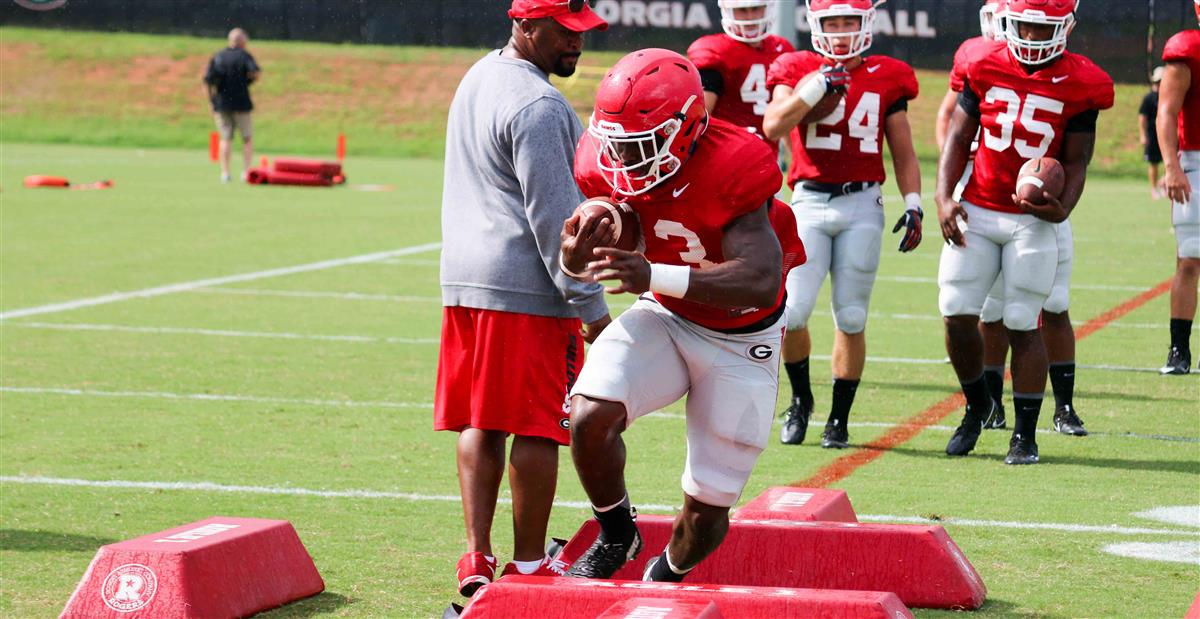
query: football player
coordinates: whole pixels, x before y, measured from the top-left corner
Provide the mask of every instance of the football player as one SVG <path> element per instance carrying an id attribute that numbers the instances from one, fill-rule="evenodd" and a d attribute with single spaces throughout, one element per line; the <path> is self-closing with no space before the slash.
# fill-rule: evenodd
<path id="1" fill-rule="evenodd" d="M 1200 30 L 1186 30 L 1173 36 L 1165 46 L 1163 59 L 1166 63 L 1166 71 L 1160 87 L 1157 130 L 1165 167 L 1164 188 L 1173 205 L 1173 221 L 1177 242 L 1177 268 L 1172 282 L 1170 302 L 1171 317 L 1170 324 L 1171 346 L 1166 364 L 1159 370 L 1163 374 L 1189 374 L 1191 366 L 1190 336 L 1197 306 L 1197 284 L 1200 279 Z M 1195 0 L 1196 16 L 1200 22 L 1200 0 Z"/>
<path id="2" fill-rule="evenodd" d="M 885 178 L 881 141 L 886 138 L 906 208 L 892 232 L 904 231 L 898 250 L 911 252 L 921 242 L 921 179 L 907 115 L 907 103 L 918 95 L 918 85 L 911 66 L 883 55 L 865 56 L 872 42 L 875 13 L 873 0 L 808 0 L 808 16 L 813 50 L 780 55 L 767 73 L 772 96 L 763 124 L 768 140 L 790 135 L 793 158 L 787 181 L 793 189 L 792 202 L 809 261 L 792 272 L 787 281 L 788 326 L 784 348 L 784 365 L 792 387 L 791 405 L 785 410 L 780 439 L 785 444 L 803 443 L 814 402 L 809 376 L 811 341 L 807 324 L 826 274 L 831 275 L 835 334 L 832 369 L 833 383 L 831 410 L 822 438 L 822 448 L 844 448 L 850 446 L 846 424 L 866 359 L 865 331 L 870 296 L 879 263 L 884 219 L 883 200 L 880 187 Z"/>
<path id="3" fill-rule="evenodd" d="M 572 457 L 600 525 L 599 539 L 567 570 L 570 577 L 607 578 L 640 551 L 641 541 L 624 481 L 625 447 L 621 434 L 637 419 L 686 396 L 687 456 L 681 481 L 684 497 L 669 546 L 647 565 L 644 580 L 678 581 L 719 545 L 728 528 L 728 511 L 737 501 L 761 451 L 768 442 L 778 384 L 778 355 L 784 323 L 783 276 L 804 254 L 790 211 L 772 198 L 783 181 L 772 150 L 758 136 L 706 114 L 699 71 L 684 57 L 669 50 L 647 49 L 628 54 L 610 70 L 600 84 L 587 135 L 579 142 L 575 163 L 576 181 L 586 196 L 609 196 L 626 203 L 638 214 L 645 253 L 595 247 L 587 225 L 573 217 L 563 226 L 562 269 L 589 281 L 616 280 L 609 293 L 631 292 L 641 297 L 598 337 L 571 393 Z"/>
<path id="4" fill-rule="evenodd" d="M 1086 57 L 1066 51 L 1067 39 L 1075 24 L 1076 0 L 1008 0 L 1004 15 L 1006 38 L 970 53 L 963 88 L 951 119 L 939 166 L 936 196 L 942 233 L 946 241 L 939 268 L 939 306 L 945 322 L 947 350 L 967 401 L 966 414 L 945 448 L 948 455 L 967 455 L 975 446 L 983 426 L 996 407 L 983 375 L 983 344 L 978 325 L 984 302 L 994 283 L 1003 276 L 1001 315 L 1011 343 L 1015 426 L 1005 463 L 1032 464 L 1040 459 L 1035 435 L 1048 369 L 1047 353 L 1038 322 L 1039 316 L 1054 319 L 1054 313 L 1042 311 L 1055 288 L 1059 246 L 1055 224 L 1066 220 L 1079 201 L 1094 148 L 1097 113 L 1113 105 L 1113 80 Z M 1024 161 L 1045 156 L 1061 160 L 1067 180 L 1061 197 L 1043 192 L 1044 203 L 1018 200 L 1014 194 L 1018 172 Z M 960 201 L 955 199 L 955 186 L 963 174 L 976 132 L 981 136 L 973 170 Z"/>
<path id="5" fill-rule="evenodd" d="M 766 80 L 768 67 L 780 55 L 794 50 L 786 39 L 770 33 L 778 7 L 776 2 L 765 0 L 719 0 L 724 34 L 707 35 L 696 40 L 687 50 L 687 56 L 699 70 L 704 90 L 704 103 L 707 110 L 715 117 L 745 128 L 763 137 L 762 121 L 770 96 Z M 771 140 L 772 147 L 777 149 L 777 142 Z"/>

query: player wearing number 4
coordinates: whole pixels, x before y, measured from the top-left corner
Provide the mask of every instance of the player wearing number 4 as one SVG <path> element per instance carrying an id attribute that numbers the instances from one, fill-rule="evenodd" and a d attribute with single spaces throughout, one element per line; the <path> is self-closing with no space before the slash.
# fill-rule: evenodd
<path id="1" fill-rule="evenodd" d="M 948 352 L 967 402 L 966 414 L 945 448 L 948 455 L 966 455 L 974 448 L 984 424 L 998 406 L 986 387 L 982 338 L 977 323 L 992 284 L 1003 278 L 1001 315 L 1011 344 L 1015 426 L 1005 463 L 1032 464 L 1039 460 L 1035 434 L 1047 377 L 1047 349 L 1039 329 L 1039 318 L 1055 285 L 1059 248 L 1055 224 L 1065 221 L 1079 201 L 1094 147 L 1098 111 L 1112 107 L 1114 95 L 1112 78 L 1085 57 L 1066 51 L 1067 39 L 1075 23 L 1076 0 L 1009 0 L 1004 15 L 1006 38 L 975 51 L 969 56 L 962 90 L 950 120 L 946 144 L 940 158 L 936 197 L 941 231 L 946 241 L 939 269 L 939 306 L 944 319 Z M 1042 204 L 1016 198 L 1019 171 L 1025 161 L 1046 156 L 1060 160 L 1065 170 L 1065 187 L 1060 197 L 1042 191 Z M 981 133 L 974 168 L 960 201 L 953 197 L 977 132 Z"/>
<path id="2" fill-rule="evenodd" d="M 786 39 L 770 33 L 778 7 L 776 2 L 765 0 L 719 0 L 724 34 L 707 35 L 695 41 L 688 49 L 687 55 L 699 71 L 703 85 L 705 107 L 713 116 L 763 136 L 762 125 L 770 94 L 766 85 L 767 69 L 780 54 L 794 51 L 792 46 Z M 776 141 L 770 140 L 772 147 L 777 148 Z"/>
<path id="3" fill-rule="evenodd" d="M 686 396 L 687 455 L 681 481 L 684 497 L 669 546 L 647 565 L 645 580 L 678 581 L 719 545 L 728 528 L 728 510 L 738 499 L 761 451 L 768 444 L 778 384 L 778 351 L 784 324 L 783 277 L 805 255 L 789 208 L 772 199 L 782 180 L 773 151 L 758 137 L 706 114 L 699 73 L 687 59 L 671 50 L 649 49 L 628 54 L 609 71 L 600 84 L 588 131 L 576 150 L 575 177 L 585 196 L 615 196 L 637 212 L 645 253 L 601 247 L 607 228 L 568 218 L 562 236 L 562 268 L 587 281 L 617 280 L 607 291 L 635 293 L 641 297 L 598 337 L 571 393 L 572 457 L 601 529 L 597 541 L 567 570 L 570 577 L 607 578 L 640 551 L 641 543 L 624 482 L 625 446 L 621 435 L 635 420 Z"/>
<path id="4" fill-rule="evenodd" d="M 865 331 L 869 301 L 880 258 L 884 213 L 880 184 L 885 180 L 881 141 L 885 136 L 892 154 L 893 166 L 907 208 L 892 231 L 905 230 L 898 249 L 903 252 L 914 250 L 921 241 L 922 222 L 920 173 L 907 116 L 907 102 L 918 95 L 918 85 L 911 66 L 887 56 L 863 56 L 871 45 L 875 12 L 873 0 L 808 0 L 808 18 L 815 52 L 803 51 L 781 55 L 770 68 L 767 81 L 773 95 L 763 122 L 768 140 L 790 134 L 793 159 L 787 182 L 793 187 L 792 203 L 809 261 L 792 272 L 787 281 L 788 328 L 784 348 L 784 364 L 793 392 L 780 435 L 784 444 L 800 444 L 805 437 L 814 402 L 809 377 L 810 338 L 807 323 L 826 274 L 831 274 L 835 335 L 833 351 L 833 393 L 831 411 L 822 438 L 822 448 L 848 447 L 847 419 L 863 370 L 866 354 Z"/>

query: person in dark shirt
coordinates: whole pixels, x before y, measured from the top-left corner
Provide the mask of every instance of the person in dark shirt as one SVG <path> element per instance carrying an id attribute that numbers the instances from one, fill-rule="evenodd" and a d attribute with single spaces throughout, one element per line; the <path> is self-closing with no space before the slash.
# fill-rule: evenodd
<path id="1" fill-rule="evenodd" d="M 253 107 L 248 88 L 260 75 L 260 69 L 255 60 L 245 49 L 248 37 L 245 31 L 235 27 L 228 35 L 228 47 L 216 53 L 211 59 L 204 77 L 206 94 L 211 102 L 214 118 L 220 134 L 221 182 L 230 182 L 230 147 L 235 127 L 242 136 L 244 161 L 243 180 L 251 166 L 253 155 L 251 111 Z"/>
<path id="2" fill-rule="evenodd" d="M 1144 149 L 1144 159 L 1148 164 L 1148 175 L 1151 187 L 1152 199 L 1159 199 L 1164 197 L 1159 188 L 1159 166 L 1163 161 L 1155 128 L 1159 95 L 1159 87 L 1164 71 L 1164 67 L 1160 66 L 1154 69 L 1151 78 L 1151 91 L 1145 95 L 1139 108 L 1139 124 L 1140 142 Z"/>

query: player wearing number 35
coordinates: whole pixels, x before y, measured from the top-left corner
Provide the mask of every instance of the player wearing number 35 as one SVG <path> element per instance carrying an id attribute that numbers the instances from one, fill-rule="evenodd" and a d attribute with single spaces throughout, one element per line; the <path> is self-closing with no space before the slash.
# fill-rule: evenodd
<path id="1" fill-rule="evenodd" d="M 899 60 L 880 55 L 864 56 L 872 42 L 875 15 L 874 0 L 808 0 L 808 18 L 814 50 L 782 54 L 770 67 L 767 82 L 773 93 L 764 120 L 764 131 L 771 141 L 789 134 L 793 159 L 787 182 L 793 187 L 792 202 L 809 262 L 791 273 L 787 281 L 788 324 L 784 347 L 784 365 L 792 387 L 792 401 L 786 412 L 780 439 L 785 445 L 802 443 L 814 405 L 809 376 L 811 344 L 807 323 L 826 274 L 831 274 L 835 335 L 833 353 L 833 392 L 831 410 L 821 442 L 826 449 L 848 447 L 847 419 L 863 370 L 866 356 L 865 331 L 870 297 L 879 263 L 885 215 L 880 187 L 885 178 L 881 140 L 886 137 L 905 210 L 892 232 L 904 231 L 898 247 L 902 253 L 916 248 L 921 241 L 921 179 L 907 115 L 907 102 L 918 95 L 918 85 L 912 68 Z"/>
<path id="2" fill-rule="evenodd" d="M 1038 320 L 1053 289 L 1060 249 L 1055 224 L 1067 220 L 1082 194 L 1087 168 L 1093 153 L 1098 112 L 1113 106 L 1114 90 L 1112 78 L 1085 57 L 1066 51 L 1067 39 L 1075 24 L 1076 0 L 1009 0 L 1004 12 L 1005 38 L 973 49 L 966 63 L 965 83 L 950 119 L 947 140 L 940 158 L 936 195 L 940 228 L 946 241 L 939 266 L 939 304 L 946 328 L 946 347 L 967 402 L 965 416 L 946 447 L 947 455 L 964 456 L 974 448 L 984 422 L 997 404 L 987 390 L 983 372 L 983 344 L 978 328 L 979 317 L 992 284 L 1002 278 L 1003 322 L 1011 344 L 1015 426 L 1005 463 L 1030 465 L 1039 459 L 1035 433 L 1046 382 L 1048 359 Z M 1065 171 L 1065 186 L 1060 196 L 1044 191 L 1040 202 L 1017 198 L 1018 174 L 1026 160 L 1044 157 L 1059 159 Z M 973 171 L 959 201 L 954 200 L 955 186 L 963 175 L 972 142 L 978 130 L 980 136 Z"/>

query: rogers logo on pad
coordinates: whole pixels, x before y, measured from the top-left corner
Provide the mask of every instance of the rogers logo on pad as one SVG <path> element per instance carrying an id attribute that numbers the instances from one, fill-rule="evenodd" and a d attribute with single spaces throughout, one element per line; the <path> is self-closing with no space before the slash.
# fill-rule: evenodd
<path id="1" fill-rule="evenodd" d="M 101 596 L 106 605 L 117 612 L 126 613 L 136 611 L 148 605 L 152 600 L 157 590 L 157 578 L 153 571 L 147 566 L 135 563 L 122 565 L 112 570 L 102 583 Z"/>

